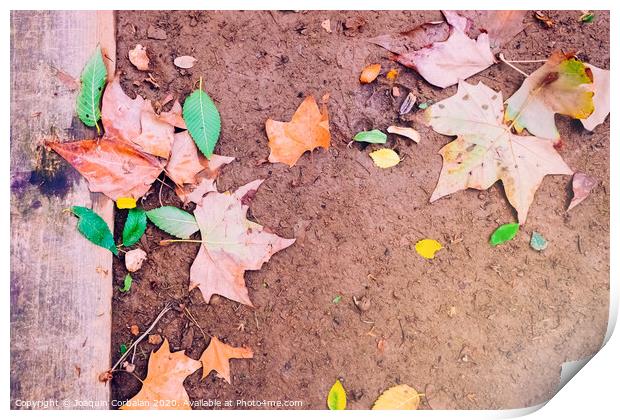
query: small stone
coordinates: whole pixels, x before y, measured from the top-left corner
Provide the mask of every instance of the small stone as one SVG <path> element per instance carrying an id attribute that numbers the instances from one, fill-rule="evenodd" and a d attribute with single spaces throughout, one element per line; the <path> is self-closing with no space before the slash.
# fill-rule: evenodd
<path id="1" fill-rule="evenodd" d="M 167 35 L 165 31 L 163 29 L 157 28 L 152 25 L 148 27 L 147 32 L 147 37 L 152 39 L 161 40 L 165 40 L 167 39 Z"/>
<path id="2" fill-rule="evenodd" d="M 133 373 L 135 370 L 135 364 L 133 364 L 127 361 L 126 361 L 122 363 L 122 366 L 124 370 L 130 373 Z"/>
<path id="3" fill-rule="evenodd" d="M 146 252 L 139 248 L 132 250 L 127 252 L 125 256 L 125 263 L 126 267 L 129 272 L 134 272 L 139 270 L 142 266 L 147 256 Z"/>
<path id="4" fill-rule="evenodd" d="M 395 97 L 399 97 L 400 95 L 400 91 L 398 87 L 397 86 L 393 86 L 395 87 L 392 87 L 392 96 Z"/>

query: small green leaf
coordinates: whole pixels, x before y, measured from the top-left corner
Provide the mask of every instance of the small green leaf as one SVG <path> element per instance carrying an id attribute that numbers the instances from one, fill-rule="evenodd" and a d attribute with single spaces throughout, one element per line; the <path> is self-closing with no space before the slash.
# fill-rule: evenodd
<path id="1" fill-rule="evenodd" d="M 122 236 L 124 246 L 130 246 L 136 243 L 141 238 L 145 231 L 147 222 L 146 213 L 142 208 L 137 208 L 129 209 Z"/>
<path id="2" fill-rule="evenodd" d="M 118 250 L 115 244 L 113 236 L 107 224 L 100 216 L 90 209 L 79 206 L 73 206 L 69 210 L 80 219 L 77 226 L 79 232 L 83 235 L 90 241 L 95 244 L 111 251 L 114 255 L 118 255 Z"/>
<path id="3" fill-rule="evenodd" d="M 101 117 L 100 103 L 107 76 L 107 71 L 104 62 L 100 46 L 96 46 L 98 47 L 85 66 L 80 76 L 81 86 L 77 99 L 76 106 L 77 113 L 81 121 L 86 125 L 91 127 L 96 126 L 99 133 L 99 127 L 98 122 Z"/>
<path id="4" fill-rule="evenodd" d="M 126 343 L 125 345 L 124 343 L 120 345 L 120 350 L 121 356 L 125 354 L 126 353 L 128 349 Z"/>
<path id="5" fill-rule="evenodd" d="M 519 230 L 519 223 L 510 223 L 502 225 L 495 230 L 491 236 L 489 243 L 493 246 L 501 244 L 514 238 Z"/>
<path id="6" fill-rule="evenodd" d="M 336 295 L 332 301 L 332 303 L 337 304 L 341 301 L 342 297 L 343 296 L 337 295 Z"/>
<path id="7" fill-rule="evenodd" d="M 542 251 L 547 248 L 548 244 L 548 241 L 539 233 L 535 231 L 534 231 L 531 236 L 530 245 L 534 250 L 538 251 Z"/>
<path id="8" fill-rule="evenodd" d="M 220 115 L 214 103 L 207 93 L 202 90 L 202 78 L 199 89 L 195 90 L 185 101 L 183 105 L 183 116 L 189 132 L 192 138 L 202 153 L 209 159 L 212 155 L 220 134 L 221 124 Z"/>
<path id="9" fill-rule="evenodd" d="M 387 135 L 379 130 L 375 129 L 370 131 L 363 131 L 356 134 L 353 139 L 356 141 L 361 142 L 371 143 L 378 144 L 382 144 L 386 143 L 387 139 Z"/>
<path id="10" fill-rule="evenodd" d="M 580 16 L 580 21 L 583 23 L 591 23 L 593 22 L 595 18 L 595 14 L 593 13 L 585 13 Z"/>
<path id="11" fill-rule="evenodd" d="M 132 285 L 133 280 L 130 274 L 129 273 L 125 276 L 124 280 L 124 284 L 122 288 L 119 288 L 119 291 L 124 293 L 129 291 Z"/>
<path id="12" fill-rule="evenodd" d="M 199 230 L 199 227 L 193 215 L 173 206 L 164 206 L 146 212 L 147 218 L 159 228 L 172 235 L 182 239 L 188 239 L 191 235 Z"/>
<path id="13" fill-rule="evenodd" d="M 339 380 L 337 380 L 331 388 L 328 395 L 327 401 L 327 405 L 330 410 L 344 410 L 346 407 L 346 392 L 343 386 Z"/>
<path id="14" fill-rule="evenodd" d="M 421 102 L 418 106 L 419 109 L 424 110 L 428 108 L 429 104 L 426 102 L 422 103 Z"/>

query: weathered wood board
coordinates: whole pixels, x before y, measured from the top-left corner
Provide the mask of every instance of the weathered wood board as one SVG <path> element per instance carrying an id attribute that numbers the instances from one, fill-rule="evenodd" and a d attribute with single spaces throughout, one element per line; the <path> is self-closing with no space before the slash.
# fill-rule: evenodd
<path id="1" fill-rule="evenodd" d="M 63 141 L 94 136 L 76 117 L 74 111 L 77 92 L 71 82 L 72 78 L 78 79 L 82 68 L 98 44 L 102 45 L 110 78 L 113 74 L 115 59 L 114 12 L 76 11 L 12 11 L 11 16 L 11 254 L 11 362 L 10 373 L 11 409 L 29 408 L 26 404 L 41 408 L 81 408 L 75 401 L 106 405 L 109 400 L 109 386 L 98 381 L 98 375 L 110 366 L 110 351 L 112 278 L 112 253 L 92 244 L 79 234 L 76 228 L 77 219 L 62 210 L 73 205 L 92 206 L 113 228 L 113 202 L 100 194 L 91 194 L 79 174 L 41 144 L 44 139 L 56 136 Z"/>

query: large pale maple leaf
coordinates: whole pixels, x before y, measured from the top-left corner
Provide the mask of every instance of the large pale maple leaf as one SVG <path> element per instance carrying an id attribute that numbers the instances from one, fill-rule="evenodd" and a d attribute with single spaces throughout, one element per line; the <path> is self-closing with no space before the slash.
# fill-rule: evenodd
<path id="1" fill-rule="evenodd" d="M 519 223 L 524 223 L 535 194 L 545 175 L 552 174 L 572 175 L 572 171 L 566 164 L 553 146 L 553 141 L 532 136 L 523 136 L 512 133 L 510 127 L 503 124 L 502 95 L 483 84 L 472 85 L 461 81 L 456 94 L 429 107 L 424 115 L 426 123 L 435 131 L 444 135 L 457 136 L 455 140 L 443 147 L 440 152 L 443 158 L 443 166 L 436 188 L 431 197 L 432 202 L 442 197 L 467 188 L 485 190 L 497 181 L 501 180 L 508 199 L 517 212 Z"/>
<path id="2" fill-rule="evenodd" d="M 214 293 L 249 306 L 253 306 L 245 285 L 244 274 L 246 270 L 259 270 L 271 257 L 275 253 L 293 244 L 296 239 L 286 239 L 265 231 L 262 226 L 246 218 L 249 203 L 264 180 L 256 180 L 241 187 L 233 193 L 211 192 L 204 196 L 193 213 L 200 228 L 202 244 L 190 270 L 190 288 L 199 287 L 203 295 L 205 302 L 209 302 Z"/>
<path id="3" fill-rule="evenodd" d="M 242 347 L 235 347 L 221 342 L 217 337 L 213 336 L 207 348 L 203 353 L 200 358 L 203 367 L 202 378 L 203 379 L 207 377 L 211 371 L 215 370 L 219 376 L 231 384 L 230 371 L 230 359 L 251 358 L 253 357 L 253 352 L 250 348 Z"/>
<path id="4" fill-rule="evenodd" d="M 170 409 L 177 410 L 186 410 L 191 409 L 189 397 L 183 385 L 185 379 L 201 367 L 201 362 L 193 359 L 185 355 L 185 351 L 170 352 L 168 340 L 166 338 L 160 348 L 156 351 L 152 352 L 149 358 L 147 376 L 143 382 L 141 390 L 120 409 L 127 410 L 153 409 L 162 410 Z"/>

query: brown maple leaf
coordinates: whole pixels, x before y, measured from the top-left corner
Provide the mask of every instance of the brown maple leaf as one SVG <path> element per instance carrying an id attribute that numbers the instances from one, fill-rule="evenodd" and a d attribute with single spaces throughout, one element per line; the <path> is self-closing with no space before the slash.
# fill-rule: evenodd
<path id="1" fill-rule="evenodd" d="M 329 95 L 324 95 L 322 109 L 319 108 L 313 96 L 308 96 L 300 105 L 293 116 L 290 122 L 275 121 L 271 119 L 266 120 L 266 130 L 271 151 L 268 160 L 273 163 L 279 162 L 287 164 L 292 167 L 304 152 L 320 147 L 328 150 L 330 142 L 329 119 L 326 104 Z"/>
<path id="2" fill-rule="evenodd" d="M 182 108 L 178 100 L 173 103 L 173 105 L 169 111 L 165 111 L 160 113 L 160 119 L 166 122 L 175 127 L 183 129 L 188 129 L 182 115 Z"/>
<path id="3" fill-rule="evenodd" d="M 168 340 L 166 339 L 157 351 L 152 352 L 149 358 L 147 376 L 143 382 L 141 390 L 121 408 L 126 410 L 147 409 L 156 409 L 160 410 L 167 409 L 191 409 L 189 397 L 183 385 L 185 379 L 201 367 L 200 361 L 192 359 L 185 355 L 185 351 L 170 352 Z"/>
<path id="4" fill-rule="evenodd" d="M 262 226 L 246 219 L 248 205 L 263 180 L 257 180 L 237 189 L 233 194 L 227 193 L 211 192 L 204 196 L 193 213 L 200 228 L 202 244 L 190 270 L 190 288 L 199 287 L 203 295 L 205 302 L 209 302 L 212 295 L 217 294 L 252 307 L 244 279 L 245 270 L 259 270 L 271 257 L 275 253 L 293 244 L 296 239 L 285 239 L 264 230 Z"/>
<path id="5" fill-rule="evenodd" d="M 207 348 L 203 353 L 200 358 L 203 368 L 202 379 L 206 378 L 211 371 L 215 370 L 219 376 L 231 384 L 229 359 L 252 358 L 254 354 L 250 348 L 242 347 L 235 347 L 222 343 L 217 337 L 213 336 Z"/>
<path id="6" fill-rule="evenodd" d="M 160 116 L 155 113 L 152 106 L 151 101 L 145 101 L 140 117 L 141 131 L 140 135 L 130 140 L 139 146 L 141 150 L 152 155 L 168 159 L 170 155 L 170 153 L 174 139 L 174 126 L 163 120 Z"/>
<path id="7" fill-rule="evenodd" d="M 145 101 L 142 97 L 138 95 L 133 99 L 126 95 L 121 86 L 118 74 L 112 82 L 107 85 L 102 98 L 102 114 L 101 112 L 102 123 L 107 137 L 118 138 L 127 141 L 131 141 L 140 135 L 141 131 L 141 116 Z"/>

